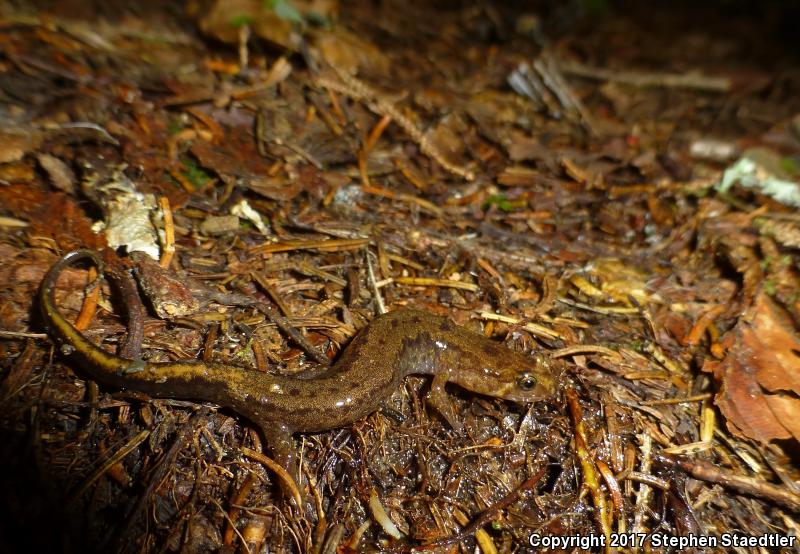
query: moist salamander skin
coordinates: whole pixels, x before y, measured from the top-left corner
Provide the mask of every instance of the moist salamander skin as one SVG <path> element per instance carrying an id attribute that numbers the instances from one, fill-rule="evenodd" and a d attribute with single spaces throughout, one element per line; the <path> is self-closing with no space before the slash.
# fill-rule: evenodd
<path id="1" fill-rule="evenodd" d="M 524 355 L 456 325 L 448 318 L 417 310 L 403 309 L 375 317 L 370 324 L 358 333 L 330 368 L 316 368 L 319 378 L 301 379 L 276 375 L 231 365 L 199 361 L 151 362 L 126 359 L 108 352 L 90 341 L 65 318 L 55 305 L 54 292 L 57 280 L 63 269 L 80 260 L 90 260 L 102 270 L 102 263 L 93 251 L 81 250 L 67 254 L 48 271 L 41 285 L 40 306 L 49 335 L 78 363 L 81 369 L 103 384 L 144 392 L 152 396 L 207 401 L 232 409 L 257 424 L 269 439 L 285 444 L 291 432 L 321 431 L 344 426 L 375 412 L 409 374 L 431 375 L 433 379 L 429 401 L 452 426 L 458 426 L 453 409 L 444 392 L 444 383 L 451 382 L 472 392 L 519 402 L 532 402 L 550 397 L 556 391 L 555 375 L 542 358 Z"/>

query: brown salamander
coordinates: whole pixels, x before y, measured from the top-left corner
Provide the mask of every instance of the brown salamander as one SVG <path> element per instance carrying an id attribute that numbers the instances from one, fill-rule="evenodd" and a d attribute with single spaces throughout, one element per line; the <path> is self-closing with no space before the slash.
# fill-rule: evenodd
<path id="1" fill-rule="evenodd" d="M 102 271 L 102 265 L 95 252 L 77 251 L 66 255 L 49 270 L 40 287 L 40 306 L 49 335 L 61 345 L 63 352 L 77 359 L 83 369 L 101 383 L 144 392 L 153 396 L 209 401 L 234 410 L 258 425 L 285 466 L 292 463 L 290 435 L 295 432 L 327 430 L 347 425 L 377 410 L 408 374 L 432 375 L 433 379 L 429 398 L 432 404 L 454 428 L 458 426 L 452 406 L 444 394 L 444 386 L 448 381 L 479 394 L 520 402 L 531 402 L 549 397 L 556 387 L 554 374 L 541 358 L 523 355 L 485 337 L 458 326 L 449 319 L 422 311 L 403 309 L 378 316 L 354 337 L 335 363 L 318 377 L 310 380 L 276 375 L 225 364 L 199 361 L 152 362 L 126 359 L 108 352 L 90 341 L 67 320 L 55 305 L 54 292 L 59 275 L 68 266 L 79 260 L 89 259 Z"/>

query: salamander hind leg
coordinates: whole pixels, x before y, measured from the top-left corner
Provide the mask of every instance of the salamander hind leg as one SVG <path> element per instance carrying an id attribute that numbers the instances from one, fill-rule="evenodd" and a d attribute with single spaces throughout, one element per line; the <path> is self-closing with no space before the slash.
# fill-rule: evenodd
<path id="1" fill-rule="evenodd" d="M 262 431 L 272 453 L 274 460 L 287 472 L 289 477 L 293 483 L 288 483 L 285 478 L 281 477 L 280 482 L 280 486 L 283 493 L 289 498 L 295 497 L 295 492 L 298 492 L 301 499 L 305 500 L 304 488 L 300 470 L 298 464 L 294 442 L 292 439 L 292 431 L 289 427 L 282 423 L 275 422 L 268 427 L 262 425 Z M 296 487 L 296 491 L 291 490 L 292 484 Z M 302 509 L 302 506 L 297 507 Z"/>

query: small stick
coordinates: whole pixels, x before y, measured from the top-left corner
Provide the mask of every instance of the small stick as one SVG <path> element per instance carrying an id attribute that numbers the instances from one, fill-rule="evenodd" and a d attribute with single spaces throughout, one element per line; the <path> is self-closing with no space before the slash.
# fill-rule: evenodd
<path id="1" fill-rule="evenodd" d="M 127 267 L 110 251 L 106 250 L 104 254 L 105 264 L 103 271 L 111 280 L 117 291 L 121 296 L 121 304 L 125 310 L 127 318 L 127 329 L 125 341 L 119 351 L 121 356 L 131 359 L 140 359 L 144 334 L 144 319 L 145 312 L 136 282 Z"/>
<path id="2" fill-rule="evenodd" d="M 282 466 L 270 458 L 261 453 L 243 446 L 239 448 L 243 454 L 247 457 L 261 463 L 276 474 L 286 486 L 296 503 L 298 509 L 302 510 L 303 505 L 300 492 L 294 480 Z"/>
<path id="3" fill-rule="evenodd" d="M 96 281 L 98 274 L 96 267 L 90 267 L 88 271 L 89 281 L 92 285 L 92 289 L 89 293 L 85 295 L 83 304 L 80 312 L 75 322 L 75 328 L 81 331 L 86 330 L 91 322 L 96 312 L 98 302 L 101 288 Z"/>
<path id="4" fill-rule="evenodd" d="M 223 537 L 223 545 L 228 546 L 232 545 L 233 541 L 233 536 L 236 528 L 235 523 L 242 511 L 241 505 L 245 504 L 247 497 L 252 489 L 257 480 L 255 472 L 249 472 L 244 482 L 239 489 L 234 492 L 229 501 L 228 522 Z"/>
<path id="5" fill-rule="evenodd" d="M 386 309 L 376 281 L 375 275 L 370 256 L 370 252 L 367 248 L 365 251 L 365 258 L 367 269 L 368 281 L 373 291 L 374 299 L 377 313 L 382 314 L 386 313 Z"/>
<path id="6" fill-rule="evenodd" d="M 637 534 L 643 532 L 645 528 L 644 523 L 646 510 L 652 490 L 649 485 L 643 483 L 637 494 L 635 504 L 634 522 L 633 533 Z M 641 442 L 642 460 L 640 468 L 642 474 L 649 474 L 651 466 L 652 458 L 651 454 L 652 450 L 652 437 L 647 433 L 642 433 L 639 437 Z"/>
<path id="7" fill-rule="evenodd" d="M 717 305 L 708 310 L 699 318 L 690 331 L 683 339 L 683 344 L 689 346 L 695 346 L 699 344 L 705 332 L 718 316 L 722 314 L 727 308 L 722 305 Z"/>
<path id="8" fill-rule="evenodd" d="M 392 120 L 389 115 L 384 115 L 378 123 L 373 127 L 366 140 L 362 150 L 366 159 L 385 130 L 386 128 Z"/>
<path id="9" fill-rule="evenodd" d="M 657 461 L 669 467 L 675 467 L 687 473 L 697 479 L 717 484 L 744 494 L 768 500 L 781 505 L 796 513 L 800 513 L 800 496 L 783 487 L 757 479 L 725 472 L 713 464 L 698 460 L 690 460 L 661 453 L 656 456 Z"/>
<path id="10" fill-rule="evenodd" d="M 583 480 L 591 495 L 595 510 L 595 520 L 606 540 L 605 552 L 612 552 L 610 516 L 606 499 L 601 490 L 599 481 L 594 462 L 589 451 L 585 425 L 583 419 L 582 411 L 577 394 L 572 388 L 568 388 L 565 393 L 573 423 L 576 452 L 580 462 L 583 475 Z"/>
<path id="11" fill-rule="evenodd" d="M 160 266 L 165 269 L 169 267 L 175 252 L 175 243 L 174 224 L 171 210 L 169 200 L 166 196 L 162 196 L 159 200 L 160 206 L 162 210 L 164 219 L 164 250 L 163 255 L 160 261 Z"/>
<path id="12" fill-rule="evenodd" d="M 329 365 L 330 361 L 327 357 L 311 344 L 305 336 L 295 327 L 291 323 L 287 317 L 282 314 L 272 305 L 264 302 L 256 302 L 251 304 L 263 314 L 283 332 L 317 362 L 324 365 Z M 264 281 L 262 276 L 257 273 L 251 274 L 255 280 L 260 286 L 264 287 Z"/>
<path id="13" fill-rule="evenodd" d="M 68 499 L 67 504 L 70 505 L 77 501 L 88 489 L 114 465 L 123 459 L 139 445 L 147 439 L 150 434 L 150 430 L 143 430 L 135 436 L 125 445 L 103 464 L 88 477 L 84 482 Z"/>
<path id="14" fill-rule="evenodd" d="M 420 277 L 396 277 L 393 281 L 399 284 L 413 286 L 435 286 L 449 288 L 453 288 L 475 292 L 479 291 L 479 286 L 473 283 L 468 283 L 460 281 L 456 281 L 447 279 Z"/>
<path id="15" fill-rule="evenodd" d="M 378 187 L 372 186 L 368 184 L 368 177 L 365 173 L 362 176 L 367 184 L 362 184 L 361 190 L 366 193 L 408 202 L 416 204 L 421 208 L 433 214 L 438 216 L 442 215 L 442 209 L 429 201 L 410 194 L 396 193 L 392 191 Z"/>
<path id="16" fill-rule="evenodd" d="M 265 254 L 297 250 L 317 250 L 323 252 L 327 252 L 343 250 L 353 250 L 361 248 L 369 243 L 371 239 L 359 239 L 305 240 L 295 240 L 276 243 L 265 243 L 251 248 L 250 253 L 256 253 Z"/>
<path id="17" fill-rule="evenodd" d="M 718 92 L 728 92 L 731 87 L 730 79 L 722 77 L 711 77 L 690 73 L 681 74 L 659 73 L 643 73 L 628 71 L 619 71 L 608 69 L 588 66 L 576 62 L 558 61 L 558 67 L 564 72 L 581 77 L 599 80 L 607 80 L 642 87 L 652 86 L 670 88 L 685 88 Z"/>

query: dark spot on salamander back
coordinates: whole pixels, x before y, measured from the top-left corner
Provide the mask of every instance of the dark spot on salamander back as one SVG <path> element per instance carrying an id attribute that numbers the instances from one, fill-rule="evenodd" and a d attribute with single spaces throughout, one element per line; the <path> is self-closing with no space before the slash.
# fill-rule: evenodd
<path id="1" fill-rule="evenodd" d="M 417 324 L 421 323 L 421 319 L 419 316 L 415 316 L 412 318 L 412 322 L 415 324 Z"/>
<path id="2" fill-rule="evenodd" d="M 493 344 L 484 343 L 482 346 L 483 351 L 488 355 L 493 355 L 496 353 L 496 349 Z"/>
<path id="3" fill-rule="evenodd" d="M 391 322 L 392 327 L 396 328 L 397 327 L 399 326 L 399 321 L 396 319 L 392 319 Z"/>
<path id="4" fill-rule="evenodd" d="M 307 408 L 299 408 L 293 411 L 294 416 L 302 419 L 306 419 L 310 418 L 319 417 L 319 413 L 316 410 Z"/>
<path id="5" fill-rule="evenodd" d="M 452 331 L 453 327 L 453 323 L 447 318 L 442 318 L 440 326 L 440 330 L 444 332 L 448 332 Z"/>
<path id="6" fill-rule="evenodd" d="M 294 397 L 299 396 L 301 392 L 299 388 L 292 388 L 289 390 L 289 394 Z"/>

